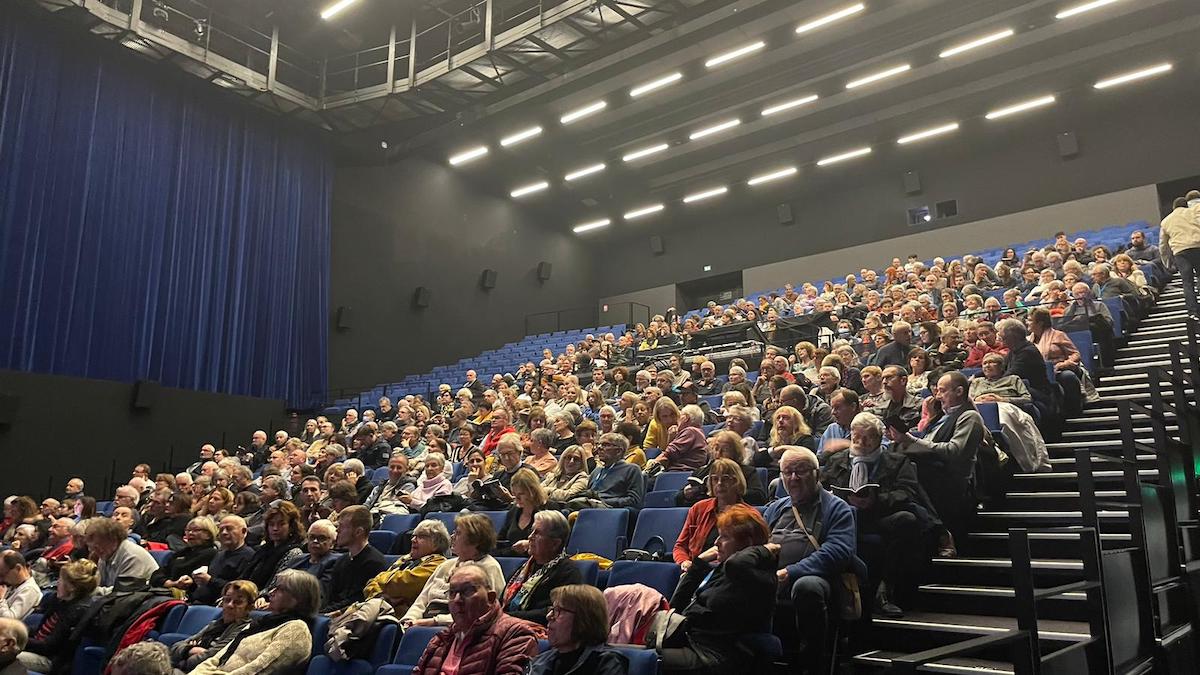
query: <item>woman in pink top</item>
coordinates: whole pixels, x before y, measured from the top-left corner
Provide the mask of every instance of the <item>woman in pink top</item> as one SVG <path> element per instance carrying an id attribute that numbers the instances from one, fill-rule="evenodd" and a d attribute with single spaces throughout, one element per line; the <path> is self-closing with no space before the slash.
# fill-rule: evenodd
<path id="1" fill-rule="evenodd" d="M 430 453 L 425 460 L 423 477 L 416 488 L 410 493 L 408 505 L 411 511 L 419 511 L 431 499 L 437 496 L 452 494 L 453 486 L 444 473 L 446 459 L 439 453 Z"/>

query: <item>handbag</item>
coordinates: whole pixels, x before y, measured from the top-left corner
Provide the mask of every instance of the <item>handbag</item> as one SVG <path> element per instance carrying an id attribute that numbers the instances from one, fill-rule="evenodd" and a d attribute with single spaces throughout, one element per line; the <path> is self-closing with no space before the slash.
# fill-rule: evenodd
<path id="1" fill-rule="evenodd" d="M 846 621 L 853 621 L 862 617 L 862 605 L 861 592 L 857 575 L 852 572 L 842 572 L 839 576 L 841 591 L 839 595 L 839 605 L 838 609 L 840 618 Z M 792 504 L 792 510 L 797 522 L 815 550 L 819 548 L 819 543 L 806 526 L 797 508 Z"/>
<path id="2" fill-rule="evenodd" d="M 632 548 L 624 550 L 618 558 L 620 560 L 659 562 L 664 561 L 667 557 L 665 540 L 660 536 L 656 535 L 647 540 L 645 549 L 638 549 Z"/>
<path id="3" fill-rule="evenodd" d="M 647 633 L 646 646 L 654 649 L 660 653 L 668 643 L 674 643 L 677 639 L 681 640 L 685 637 L 687 620 L 683 614 L 673 609 L 656 611 L 652 618 Z"/>

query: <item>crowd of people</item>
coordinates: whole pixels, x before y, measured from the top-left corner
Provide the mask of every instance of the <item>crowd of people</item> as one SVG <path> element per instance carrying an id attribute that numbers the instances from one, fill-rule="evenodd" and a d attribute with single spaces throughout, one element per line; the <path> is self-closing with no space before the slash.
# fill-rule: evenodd
<path id="1" fill-rule="evenodd" d="M 458 388 L 445 383 L 433 394 L 380 399 L 376 408 L 311 419 L 296 431 L 254 432 L 248 446 L 229 451 L 205 444 L 195 462 L 176 473 L 156 473 L 141 463 L 112 496 L 111 513 L 102 513 L 79 477 L 55 497 L 10 496 L 0 526 L 0 661 L 44 673 L 69 673 L 89 606 L 106 596 L 150 588 L 191 604 L 221 607 L 212 624 L 168 649 L 140 642 L 115 654 L 114 671 L 136 662 L 146 672 L 283 673 L 304 665 L 313 650 L 313 618 L 326 615 L 335 627 L 354 621 L 440 628 L 418 663 L 416 673 L 622 673 L 628 658 L 607 643 L 637 641 L 658 652 L 665 673 L 736 673 L 754 655 L 753 636 L 789 627 L 797 672 L 827 672 L 836 627 L 863 615 L 902 616 L 929 556 L 955 556 L 980 501 L 1007 472 L 1049 468 L 1042 433 L 1096 394 L 1065 328 L 1078 315 L 1084 330 L 1104 327 L 1101 298 L 1125 298 L 1132 317 L 1158 292 L 1137 266 L 1158 261 L 1160 252 L 1137 231 L 1121 252 L 1059 235 L 1048 250 L 1008 251 L 994 267 L 976 259 L 893 262 L 882 274 L 867 269 L 819 289 L 810 284 L 682 318 L 670 312 L 623 334 L 595 336 L 485 382 L 472 370 Z M 585 584 L 581 567 L 566 551 L 576 513 L 584 509 L 640 509 L 664 472 L 691 472 L 673 502 L 689 509 L 679 539 L 664 544 L 683 574 L 672 596 L 657 599 L 675 612 L 637 630 L 629 611 L 654 599 L 612 595 Z M 670 353 L 661 368 L 638 357 L 706 328 L 758 320 L 768 332 L 780 318 L 828 312 L 831 329 L 788 350 L 768 345 L 761 363 L 722 363 Z M 393 552 L 376 550 L 368 536 L 391 514 L 456 513 L 451 530 L 439 519 L 422 519 Z M 1003 438 L 993 438 L 976 407 L 994 403 L 1002 412 Z M 525 558 L 507 579 L 497 558 Z M 483 511 L 506 511 L 499 528 Z M 153 552 L 171 552 L 160 566 Z M 538 654 L 540 637 L 552 648 Z"/>

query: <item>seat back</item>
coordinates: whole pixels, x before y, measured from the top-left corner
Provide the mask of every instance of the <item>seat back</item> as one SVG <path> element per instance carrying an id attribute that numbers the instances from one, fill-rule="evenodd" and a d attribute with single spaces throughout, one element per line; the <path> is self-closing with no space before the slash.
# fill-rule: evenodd
<path id="1" fill-rule="evenodd" d="M 678 508 L 646 508 L 639 513 L 632 537 L 630 547 L 637 549 L 646 549 L 647 543 L 654 536 L 661 537 L 665 546 L 665 552 L 669 554 L 682 529 L 687 516 L 688 508 L 676 507 Z"/>
<path id="2" fill-rule="evenodd" d="M 671 491 L 676 492 L 683 488 L 691 474 L 689 471 L 668 471 L 659 474 L 656 479 L 654 486 L 654 491 Z"/>
<path id="3" fill-rule="evenodd" d="M 394 656 L 391 662 L 402 667 L 404 672 L 411 673 L 424 652 L 429 643 L 436 634 L 442 630 L 442 628 L 413 626 L 409 628 L 404 632 Z"/>
<path id="4" fill-rule="evenodd" d="M 567 546 L 567 552 L 573 555 L 580 553 L 593 553 L 614 561 L 626 547 L 629 512 L 625 509 L 584 509 L 579 512 Z"/>
<path id="5" fill-rule="evenodd" d="M 150 551 L 150 555 L 154 558 L 160 568 L 165 567 L 174 556 L 174 552 L 169 550 L 158 550 L 156 551 Z"/>
<path id="6" fill-rule="evenodd" d="M 629 664 L 628 675 L 657 675 L 659 671 L 658 656 L 657 652 L 652 649 L 639 649 L 632 647 L 613 647 L 618 651 L 629 659 Z"/>
<path id="7" fill-rule="evenodd" d="M 496 557 L 495 559 L 500 565 L 505 580 L 511 579 L 520 567 L 526 563 L 527 558 L 523 557 Z"/>
<path id="8" fill-rule="evenodd" d="M 977 412 L 979 413 L 985 423 L 985 427 L 994 435 L 998 434 L 1002 432 L 998 409 L 998 404 L 994 402 L 981 402 L 975 404 Z"/>
<path id="9" fill-rule="evenodd" d="M 164 633 L 171 632 L 182 633 L 193 635 L 199 632 L 212 621 L 221 616 L 222 612 L 221 608 L 199 605 L 193 605 L 186 608 L 175 627 L 171 630 L 165 630 L 169 627 L 164 623 Z"/>
<path id="10" fill-rule="evenodd" d="M 385 530 L 399 534 L 413 530 L 420 521 L 422 517 L 418 514 L 389 514 L 384 516 L 380 525 L 379 529 Z"/>
<path id="11" fill-rule="evenodd" d="M 1075 346 L 1079 352 L 1081 366 L 1091 373 L 1095 365 L 1095 345 L 1090 331 L 1083 330 L 1081 331 L 1074 331 L 1067 333 L 1068 337 Z"/>
<path id="12" fill-rule="evenodd" d="M 390 553 L 397 537 L 397 533 L 387 530 L 373 530 L 369 532 L 368 539 L 368 543 L 383 554 Z"/>
<path id="13" fill-rule="evenodd" d="M 639 583 L 659 591 L 665 598 L 670 599 L 678 583 L 681 571 L 679 565 L 673 562 L 648 562 L 620 560 L 614 563 L 610 570 L 607 586 L 611 587 L 630 584 Z"/>

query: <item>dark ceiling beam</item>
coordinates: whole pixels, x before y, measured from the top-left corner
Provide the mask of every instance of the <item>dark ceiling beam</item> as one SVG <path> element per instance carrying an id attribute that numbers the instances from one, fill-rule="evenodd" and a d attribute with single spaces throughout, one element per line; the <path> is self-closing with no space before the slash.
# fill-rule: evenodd
<path id="1" fill-rule="evenodd" d="M 565 52 L 543 40 L 535 35 L 529 35 L 526 39 L 544 51 L 559 58 L 561 60 L 569 63 L 574 61 L 574 58 L 567 54 Z"/>
<path id="2" fill-rule="evenodd" d="M 535 70 L 531 67 L 518 59 L 502 51 L 497 51 L 493 53 L 495 58 L 530 77 L 544 82 L 547 79 L 545 75 Z"/>
<path id="3" fill-rule="evenodd" d="M 611 9 L 619 15 L 626 21 L 643 31 L 649 31 L 648 26 L 635 16 L 624 9 L 619 3 L 612 0 L 600 0 L 603 4 Z"/>
<path id="4" fill-rule="evenodd" d="M 464 65 L 459 67 L 459 69 L 484 83 L 486 83 L 497 89 L 504 87 L 504 83 L 500 80 L 486 75 L 480 72 L 470 65 Z"/>

